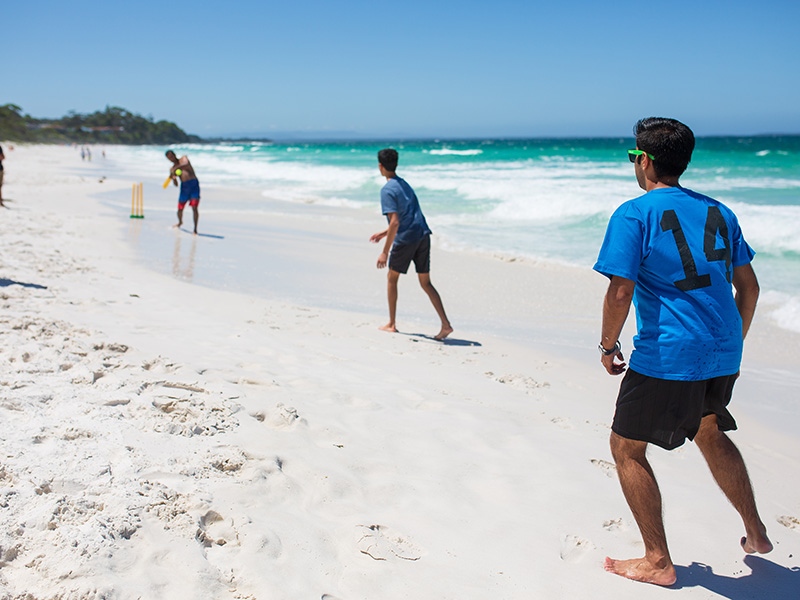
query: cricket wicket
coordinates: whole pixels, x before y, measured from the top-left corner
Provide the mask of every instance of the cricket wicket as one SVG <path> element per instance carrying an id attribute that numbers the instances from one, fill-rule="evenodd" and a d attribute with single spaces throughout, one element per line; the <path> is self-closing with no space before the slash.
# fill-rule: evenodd
<path id="1" fill-rule="evenodd" d="M 143 207 L 143 185 L 141 182 L 137 184 L 133 184 L 132 189 L 132 196 L 131 213 L 130 218 L 142 219 L 144 218 Z"/>

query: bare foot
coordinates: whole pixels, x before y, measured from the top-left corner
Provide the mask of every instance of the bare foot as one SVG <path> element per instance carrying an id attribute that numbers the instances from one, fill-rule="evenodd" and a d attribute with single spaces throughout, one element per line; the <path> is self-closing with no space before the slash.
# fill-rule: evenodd
<path id="1" fill-rule="evenodd" d="M 180 223 L 176 223 L 178 224 L 173 225 L 173 228 L 177 228 L 179 229 L 182 225 L 182 223 L 178 222 Z"/>
<path id="2" fill-rule="evenodd" d="M 442 341 L 455 330 L 449 325 L 442 327 L 440 331 L 434 338 L 436 340 Z"/>
<path id="3" fill-rule="evenodd" d="M 750 554 L 756 553 L 765 554 L 773 550 L 773 545 L 767 537 L 765 533 L 757 536 L 742 537 L 740 543 L 745 553 Z"/>
<path id="4" fill-rule="evenodd" d="M 657 567 L 649 562 L 646 558 L 623 560 L 617 560 L 606 557 L 604 567 L 606 571 L 625 577 L 631 580 L 665 586 L 673 585 L 677 581 L 677 577 L 674 567 L 671 563 L 666 567 L 662 568 Z"/>
<path id="5" fill-rule="evenodd" d="M 395 333 L 397 332 L 396 326 L 391 323 L 386 324 L 386 325 L 379 327 L 380 330 Z"/>

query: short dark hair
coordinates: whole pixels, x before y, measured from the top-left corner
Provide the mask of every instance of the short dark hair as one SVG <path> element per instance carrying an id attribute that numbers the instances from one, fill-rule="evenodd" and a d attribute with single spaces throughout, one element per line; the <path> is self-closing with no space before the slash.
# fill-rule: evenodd
<path id="1" fill-rule="evenodd" d="M 390 148 L 386 148 L 378 151 L 378 162 L 388 171 L 395 172 L 398 164 L 399 156 L 396 150 Z"/>
<path id="2" fill-rule="evenodd" d="M 169 156 L 170 154 L 175 155 L 174 151 L 171 149 L 170 149 L 165 152 L 165 156 Z"/>
<path id="3" fill-rule="evenodd" d="M 659 117 L 650 117 L 639 120 L 634 127 L 633 131 L 635 135 L 637 148 L 651 154 L 655 157 L 653 163 L 657 175 L 677 177 L 682 175 L 690 162 L 695 145 L 695 136 L 689 127 L 675 119 Z"/>

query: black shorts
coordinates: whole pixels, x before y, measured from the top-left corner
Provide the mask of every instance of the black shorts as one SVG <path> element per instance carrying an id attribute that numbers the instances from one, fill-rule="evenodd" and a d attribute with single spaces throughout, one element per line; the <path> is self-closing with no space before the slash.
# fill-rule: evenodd
<path id="1" fill-rule="evenodd" d="M 686 438 L 692 440 L 698 431 L 702 417 L 712 414 L 716 414 L 719 431 L 735 430 L 737 426 L 733 417 L 727 409 L 737 375 L 723 376 L 701 381 L 675 381 L 649 377 L 628 369 L 620 387 L 612 428 L 614 432 L 623 437 L 655 444 L 669 451 L 682 445 Z"/>
<path id="2" fill-rule="evenodd" d="M 388 264 L 389 269 L 403 274 L 407 273 L 410 264 L 413 260 L 417 274 L 424 274 L 430 272 L 430 235 L 425 235 L 422 239 L 415 243 L 409 244 L 393 244 L 390 254 Z"/>

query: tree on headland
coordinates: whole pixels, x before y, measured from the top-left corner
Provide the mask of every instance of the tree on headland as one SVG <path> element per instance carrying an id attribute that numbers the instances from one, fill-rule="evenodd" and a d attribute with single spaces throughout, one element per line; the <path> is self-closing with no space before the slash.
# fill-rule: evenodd
<path id="1" fill-rule="evenodd" d="M 0 105 L 0 139 L 13 141 L 22 140 L 27 133 L 27 129 L 24 117 L 22 116 L 20 107 L 13 104 Z"/>
<path id="2" fill-rule="evenodd" d="M 23 142 L 52 143 L 94 143 L 117 144 L 168 144 L 194 142 L 203 142 L 201 138 L 186 133 L 173 122 L 163 120 L 154 121 L 152 117 L 145 117 L 130 112 L 120 107 L 107 106 L 104 111 L 99 111 L 89 114 L 81 114 L 71 110 L 61 119 L 39 119 L 23 114 L 19 106 L 12 104 L 0 105 L 0 140 Z"/>

